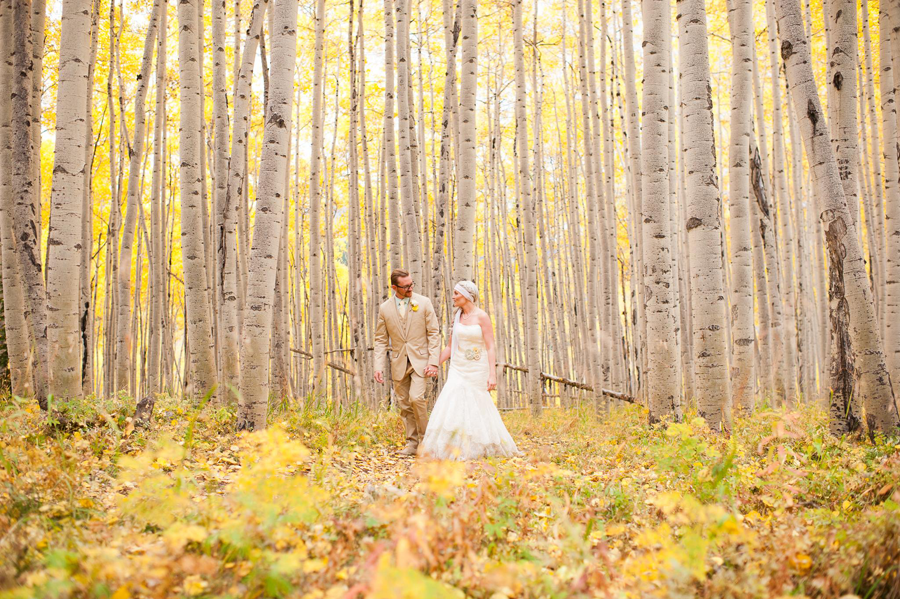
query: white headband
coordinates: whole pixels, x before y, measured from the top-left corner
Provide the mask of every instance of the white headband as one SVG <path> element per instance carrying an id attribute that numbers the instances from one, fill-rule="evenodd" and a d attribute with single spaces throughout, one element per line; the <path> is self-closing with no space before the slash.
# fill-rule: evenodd
<path id="1" fill-rule="evenodd" d="M 454 290 L 458 292 L 465 297 L 470 301 L 475 302 L 475 297 L 472 292 L 468 289 L 460 282 L 455 285 Z"/>

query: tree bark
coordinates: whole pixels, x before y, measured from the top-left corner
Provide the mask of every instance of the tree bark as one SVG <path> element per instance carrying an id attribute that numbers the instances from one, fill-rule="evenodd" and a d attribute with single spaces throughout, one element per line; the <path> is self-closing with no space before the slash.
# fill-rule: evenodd
<path id="1" fill-rule="evenodd" d="M 642 177 L 642 242 L 645 252 L 644 271 L 641 282 L 645 290 L 644 295 L 647 336 L 647 392 L 650 422 L 654 423 L 666 418 L 675 417 L 676 397 L 680 384 L 675 378 L 676 350 L 675 344 L 674 285 L 671 236 L 669 220 L 668 175 L 668 78 L 669 58 L 666 40 L 670 35 L 670 5 L 663 0 L 645 0 L 643 7 L 645 20 L 643 48 L 644 66 L 643 98 Z"/>
<path id="2" fill-rule="evenodd" d="M 150 265 L 151 276 L 150 293 L 150 321 L 147 363 L 148 390 L 151 396 L 162 391 L 163 387 L 162 369 L 161 365 L 164 328 L 165 299 L 165 267 L 163 206 L 164 184 L 162 180 L 164 165 L 164 140 L 166 85 L 167 2 L 164 2 L 160 11 L 157 41 L 156 74 L 156 89 L 154 123 L 154 141 L 153 170 L 151 186 Z"/>
<path id="3" fill-rule="evenodd" d="M 322 282 L 322 270 L 320 234 L 321 199 L 320 184 L 320 167 L 323 142 L 324 95 L 323 86 L 325 7 L 325 0 L 317 0 L 316 11 L 316 21 L 312 111 L 312 141 L 310 161 L 309 205 L 310 223 L 309 255 L 310 283 L 310 307 L 309 318 L 312 335 L 313 373 L 313 393 L 321 392 L 320 385 L 324 375 L 324 323 L 324 308 L 325 292 Z"/>
<path id="4" fill-rule="evenodd" d="M 776 4 L 782 57 L 785 63 L 792 103 L 797 114 L 805 145 L 812 167 L 812 174 L 819 202 L 816 208 L 825 231 L 829 265 L 829 302 L 831 310 L 832 335 L 844 336 L 853 354 L 859 395 L 867 409 L 868 424 L 873 430 L 890 431 L 898 426 L 898 413 L 875 316 L 874 303 L 856 230 L 848 209 L 812 72 L 810 49 L 804 33 L 798 0 L 778 0 Z M 839 357 L 833 356 L 832 377 Z"/>
<path id="5" fill-rule="evenodd" d="M 149 86 L 149 76 L 153 58 L 153 49 L 161 7 L 160 0 L 155 0 L 145 39 L 140 71 L 138 75 L 135 96 L 133 143 L 129 149 L 129 168 L 127 198 L 124 224 L 121 234 L 121 244 L 117 285 L 119 298 L 117 320 L 122 326 L 117 328 L 115 391 L 127 390 L 133 367 L 131 362 L 132 338 L 130 324 L 132 315 L 131 308 L 131 283 L 133 246 L 141 196 L 146 118 L 145 113 L 146 96 Z M 53 289 L 49 296 L 53 297 Z"/>
<path id="6" fill-rule="evenodd" d="M 729 232 L 731 267 L 731 301 L 732 361 L 731 376 L 734 408 L 747 413 L 753 408 L 757 385 L 755 367 L 756 345 L 754 315 L 753 257 L 751 235 L 750 186 L 750 139 L 752 128 L 752 54 L 753 34 L 752 6 L 750 0 L 730 0 L 729 17 L 733 57 L 732 62 L 731 111 L 730 117 L 731 137 L 729 152 Z"/>
<path id="7" fill-rule="evenodd" d="M 417 200 L 414 189 L 414 176 L 412 170 L 414 162 L 413 151 L 411 147 L 414 130 L 411 126 L 411 106 L 409 90 L 410 81 L 409 30 L 409 0 L 397 0 L 397 62 L 399 162 L 401 183 L 400 187 L 404 227 L 404 251 L 408 260 L 407 267 L 414 281 L 421 285 L 424 271 L 420 231 L 415 207 Z"/>
<path id="8" fill-rule="evenodd" d="M 15 70 L 12 91 L 12 113 L 16 118 L 12 119 L 12 149 L 14 157 L 12 171 L 13 203 L 12 211 L 14 236 L 16 240 L 15 256 L 18 262 L 25 295 L 26 319 L 30 321 L 32 338 L 35 351 L 32 364 L 34 376 L 34 389 L 37 400 L 42 409 L 47 409 L 48 381 L 48 351 L 46 294 L 42 269 L 39 230 L 40 216 L 37 212 L 35 200 L 36 188 L 35 171 L 34 136 L 32 132 L 32 79 L 35 75 L 33 71 L 31 5 L 25 0 L 13 0 L 13 62 Z"/>
<path id="9" fill-rule="evenodd" d="M 50 351 L 50 393 L 56 398 L 62 400 L 81 396 L 82 389 L 79 309 L 80 287 L 71 283 L 80 277 L 85 167 L 85 135 L 91 32 L 91 0 L 65 0 L 62 14 L 56 119 L 54 165 L 51 198 L 51 224 L 48 241 L 48 316 L 47 329 Z M 151 20 L 151 32 L 155 26 Z"/>
<path id="10" fill-rule="evenodd" d="M 524 59 L 522 0 L 515 0 L 513 7 L 513 28 L 516 95 L 515 106 L 516 132 L 516 152 L 520 199 L 519 205 L 522 216 L 525 239 L 526 268 L 524 297 L 527 361 L 530 372 L 527 379 L 527 399 L 533 416 L 540 416 L 542 409 L 542 385 L 538 375 L 541 363 L 539 340 L 538 311 L 537 252 L 531 175 L 528 158 L 529 153 L 526 104 L 527 100 Z"/>
<path id="11" fill-rule="evenodd" d="M 725 410 L 731 405 L 726 332 L 726 294 L 724 286 L 724 250 L 722 243 L 721 201 L 716 173 L 716 158 L 710 80 L 706 10 L 704 0 L 682 0 L 678 6 L 682 108 L 684 113 L 683 158 L 686 180 L 685 228 L 690 256 L 690 271 L 693 368 L 694 388 L 700 414 L 714 431 L 720 429 L 725 419 Z"/>
<path id="12" fill-rule="evenodd" d="M 238 205 L 244 201 L 245 190 L 249 185 L 246 175 L 247 148 L 250 125 L 253 74 L 264 18 L 269 4 L 268 0 L 256 0 L 253 7 L 242 52 L 233 101 L 233 126 L 224 205 L 220 211 L 219 231 L 217 237 L 218 259 L 221 345 L 222 355 L 222 383 L 227 387 L 222 397 L 231 398 L 227 392 L 235 393 L 240 387 L 240 342 L 241 326 L 240 295 L 237 234 L 238 224 Z"/>
<path id="13" fill-rule="evenodd" d="M 198 21 L 197 0 L 181 0 L 178 5 L 179 33 L 179 72 L 180 110 L 179 149 L 181 163 L 179 183 L 181 206 L 181 224 L 182 258 L 185 290 L 186 330 L 189 347 L 189 358 L 193 394 L 201 398 L 216 385 L 216 371 L 210 314 L 206 251 L 204 244 L 203 214 L 206 209 L 203 203 L 201 172 L 201 154 L 203 150 L 201 135 L 201 97 L 197 25 Z"/>
<path id="14" fill-rule="evenodd" d="M 296 57 L 297 0 L 276 0 L 273 6 L 275 27 L 271 38 L 271 86 L 265 126 L 253 243 L 249 261 L 248 302 L 242 334 L 241 357 L 241 391 L 237 429 L 257 430 L 265 428 L 268 404 L 269 346 L 272 328 L 272 305 L 277 267 L 277 256 L 281 240 L 289 140 L 292 118 L 293 74 Z"/>
<path id="15" fill-rule="evenodd" d="M 777 209 L 781 257 L 781 269 L 783 285 L 783 327 L 784 331 L 782 348 L 783 382 L 780 397 L 789 406 L 793 406 L 797 399 L 797 357 L 798 331 L 796 315 L 796 301 L 793 257 L 795 242 L 786 172 L 786 164 L 780 72 L 777 53 L 776 22 L 774 0 L 766 0 L 766 6 L 770 68 L 772 80 L 773 132 L 774 199 L 773 204 Z"/>
<path id="16" fill-rule="evenodd" d="M 453 270 L 454 280 L 470 279 L 474 276 L 475 249 L 475 230 L 477 203 L 477 191 L 476 178 L 477 174 L 476 153 L 477 134 L 476 119 L 476 95 L 477 87 L 478 27 L 477 14 L 478 0 L 459 0 L 463 3 L 461 31 L 462 69 L 460 88 L 460 116 L 459 173 L 457 205 L 457 216 L 454 241 Z"/>
<path id="17" fill-rule="evenodd" d="M 14 395 L 25 396 L 34 392 L 32 379 L 30 354 L 31 338 L 26 317 L 25 298 L 17 252 L 17 245 L 13 227 L 14 200 L 12 171 L 14 162 L 14 152 L 12 138 L 12 120 L 13 110 L 11 93 L 0 94 L 0 238 L 2 242 L 3 305 L 6 348 L 8 353 L 11 391 Z M 13 35 L 14 27 L 13 0 L 0 0 L 0 78 L 5 81 L 12 81 L 14 76 L 14 58 Z"/>
<path id="18" fill-rule="evenodd" d="M 884 256 L 885 270 L 885 279 L 883 311 L 884 329 L 884 342 L 887 365 L 892 382 L 897 385 L 900 380 L 900 300 L 900 168 L 898 168 L 898 146 L 894 141 L 898 135 L 898 118 L 894 64 L 892 55 L 893 45 L 881 42 L 880 47 L 881 79 L 881 96 L 884 140 L 883 151 L 884 162 L 885 216 L 886 251 Z M 888 20 L 883 13 L 880 20 L 880 29 L 881 39 L 885 40 L 891 33 L 887 25 Z"/>

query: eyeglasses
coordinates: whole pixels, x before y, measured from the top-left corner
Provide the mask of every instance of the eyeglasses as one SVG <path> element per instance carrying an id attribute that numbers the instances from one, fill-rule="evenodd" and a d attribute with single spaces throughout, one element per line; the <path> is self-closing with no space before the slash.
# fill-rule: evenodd
<path id="1" fill-rule="evenodd" d="M 409 290 L 414 287 L 415 284 L 416 283 L 412 282 L 408 285 L 402 286 L 398 285 L 394 285 L 397 289 L 408 290 Z"/>

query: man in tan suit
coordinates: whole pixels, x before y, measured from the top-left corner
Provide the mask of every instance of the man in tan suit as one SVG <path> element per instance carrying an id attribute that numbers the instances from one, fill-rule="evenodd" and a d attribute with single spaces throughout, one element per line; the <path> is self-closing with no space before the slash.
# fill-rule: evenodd
<path id="1" fill-rule="evenodd" d="M 375 335 L 374 354 L 376 371 L 374 377 L 379 384 L 384 382 L 382 369 L 390 341 L 391 359 L 391 377 L 400 412 L 405 422 L 407 444 L 400 454 L 410 456 L 415 454 L 419 444 L 424 436 L 427 424 L 426 377 L 433 377 L 437 375 L 441 340 L 437 317 L 432 303 L 428 298 L 412 292 L 414 284 L 408 272 L 400 269 L 392 271 L 391 278 L 392 296 L 380 305 Z"/>

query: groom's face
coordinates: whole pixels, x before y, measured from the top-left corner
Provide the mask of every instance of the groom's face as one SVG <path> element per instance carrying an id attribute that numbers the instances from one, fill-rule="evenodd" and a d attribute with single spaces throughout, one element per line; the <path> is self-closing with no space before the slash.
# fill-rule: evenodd
<path id="1" fill-rule="evenodd" d="M 411 275 L 404 277 L 400 277 L 395 285 L 391 286 L 398 298 L 402 299 L 410 297 L 412 295 L 413 283 Z"/>

